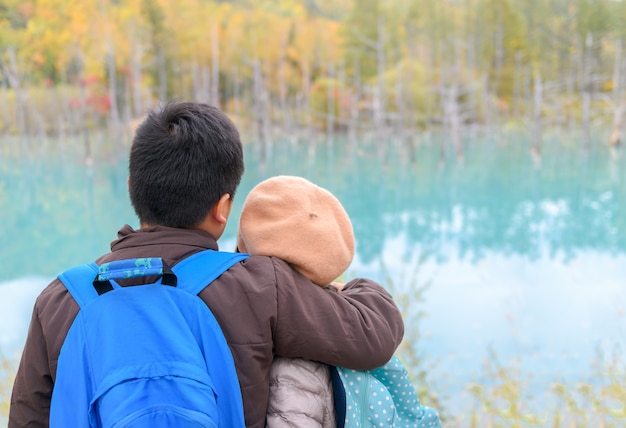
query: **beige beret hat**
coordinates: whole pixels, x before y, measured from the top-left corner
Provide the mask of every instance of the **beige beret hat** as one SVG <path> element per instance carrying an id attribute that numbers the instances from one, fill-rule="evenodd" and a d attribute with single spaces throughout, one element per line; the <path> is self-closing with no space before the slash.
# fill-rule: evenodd
<path id="1" fill-rule="evenodd" d="M 301 177 L 291 176 L 276 176 L 263 181 L 251 190 L 244 202 L 239 222 L 238 249 L 253 255 L 274 256 L 285 260 L 301 273 L 320 286 L 325 286 L 334 280 L 348 268 L 354 256 L 355 241 L 351 222 L 345 210 L 337 198 L 330 192 Z"/>

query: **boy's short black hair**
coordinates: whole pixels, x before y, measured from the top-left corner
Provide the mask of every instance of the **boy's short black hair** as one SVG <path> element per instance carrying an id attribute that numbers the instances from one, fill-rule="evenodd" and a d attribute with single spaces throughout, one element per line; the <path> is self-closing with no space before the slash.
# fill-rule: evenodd
<path id="1" fill-rule="evenodd" d="M 191 228 L 201 223 L 215 203 L 227 192 L 233 197 L 244 172 L 243 152 L 239 134 L 231 120 L 218 108 L 204 104 L 185 102 L 170 102 L 150 112 L 145 120 L 137 128 L 130 152 L 129 167 L 129 190 L 131 202 L 140 221 L 144 224 L 184 228 Z"/>

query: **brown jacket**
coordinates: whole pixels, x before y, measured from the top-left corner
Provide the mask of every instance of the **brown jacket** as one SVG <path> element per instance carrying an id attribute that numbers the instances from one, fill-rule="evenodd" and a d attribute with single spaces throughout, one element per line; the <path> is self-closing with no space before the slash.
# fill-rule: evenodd
<path id="1" fill-rule="evenodd" d="M 221 326 L 233 353 L 242 392 L 247 427 L 264 427 L 269 391 L 269 373 L 274 355 L 295 358 L 302 358 L 360 370 L 372 369 L 387 362 L 403 339 L 404 327 L 400 312 L 390 296 L 383 288 L 372 281 L 361 279 L 350 281 L 342 292 L 330 291 L 315 285 L 280 259 L 261 256 L 253 256 L 232 267 L 201 292 L 200 297 L 212 310 Z M 34 427 L 47 427 L 51 395 L 56 373 L 57 359 L 65 337 L 78 311 L 78 306 L 61 283 L 55 279 L 37 298 L 11 399 L 9 428 Z M 111 252 L 99 258 L 97 263 L 136 257 L 160 257 L 171 266 L 192 254 L 205 249 L 218 249 L 215 239 L 203 231 L 156 227 L 136 231 L 126 225 L 118 233 L 118 239 L 111 244 Z"/>

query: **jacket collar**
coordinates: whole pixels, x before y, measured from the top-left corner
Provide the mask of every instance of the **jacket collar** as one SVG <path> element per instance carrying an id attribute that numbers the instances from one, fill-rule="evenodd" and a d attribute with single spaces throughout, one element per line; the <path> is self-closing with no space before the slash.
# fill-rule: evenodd
<path id="1" fill-rule="evenodd" d="M 124 225 L 118 232 L 118 239 L 111 243 L 111 251 L 115 251 L 125 249 L 132 247 L 158 245 L 177 245 L 194 246 L 203 249 L 209 249 L 218 250 L 218 244 L 214 237 L 205 231 L 193 229 L 184 229 L 161 226 L 151 226 L 146 228 L 134 230 L 130 225 Z"/>

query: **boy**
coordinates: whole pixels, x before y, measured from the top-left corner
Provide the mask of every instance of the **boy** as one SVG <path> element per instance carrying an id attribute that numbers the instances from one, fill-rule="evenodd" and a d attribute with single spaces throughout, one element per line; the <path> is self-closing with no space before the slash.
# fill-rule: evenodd
<path id="1" fill-rule="evenodd" d="M 242 393 L 246 426 L 264 428 L 269 391 L 269 373 L 274 355 L 320 361 L 329 364 L 365 370 L 379 366 L 388 360 L 401 342 L 404 330 L 401 314 L 388 293 L 375 282 L 358 278 L 345 285 L 355 293 L 335 293 L 316 286 L 282 260 L 270 257 L 254 256 L 234 265 L 199 294 L 218 320 L 232 352 Z M 140 222 L 138 231 L 125 224 L 111 245 L 111 252 L 96 259 L 96 264 L 137 257 L 161 257 L 170 267 L 204 249 L 218 249 L 217 241 L 222 235 L 231 211 L 232 201 L 244 170 L 243 153 L 238 131 L 228 117 L 216 108 L 203 103 L 167 103 L 151 112 L 137 130 L 131 147 L 129 163 L 129 195 Z M 20 364 L 13 387 L 8 428 L 48 426 L 49 410 L 60 349 L 78 311 L 78 306 L 61 282 L 56 278 L 37 298 Z M 297 331 L 312 331 L 304 342 Z M 323 317 L 324 325 L 320 328 L 317 316 Z M 301 315 L 308 310 L 312 316 Z"/>

